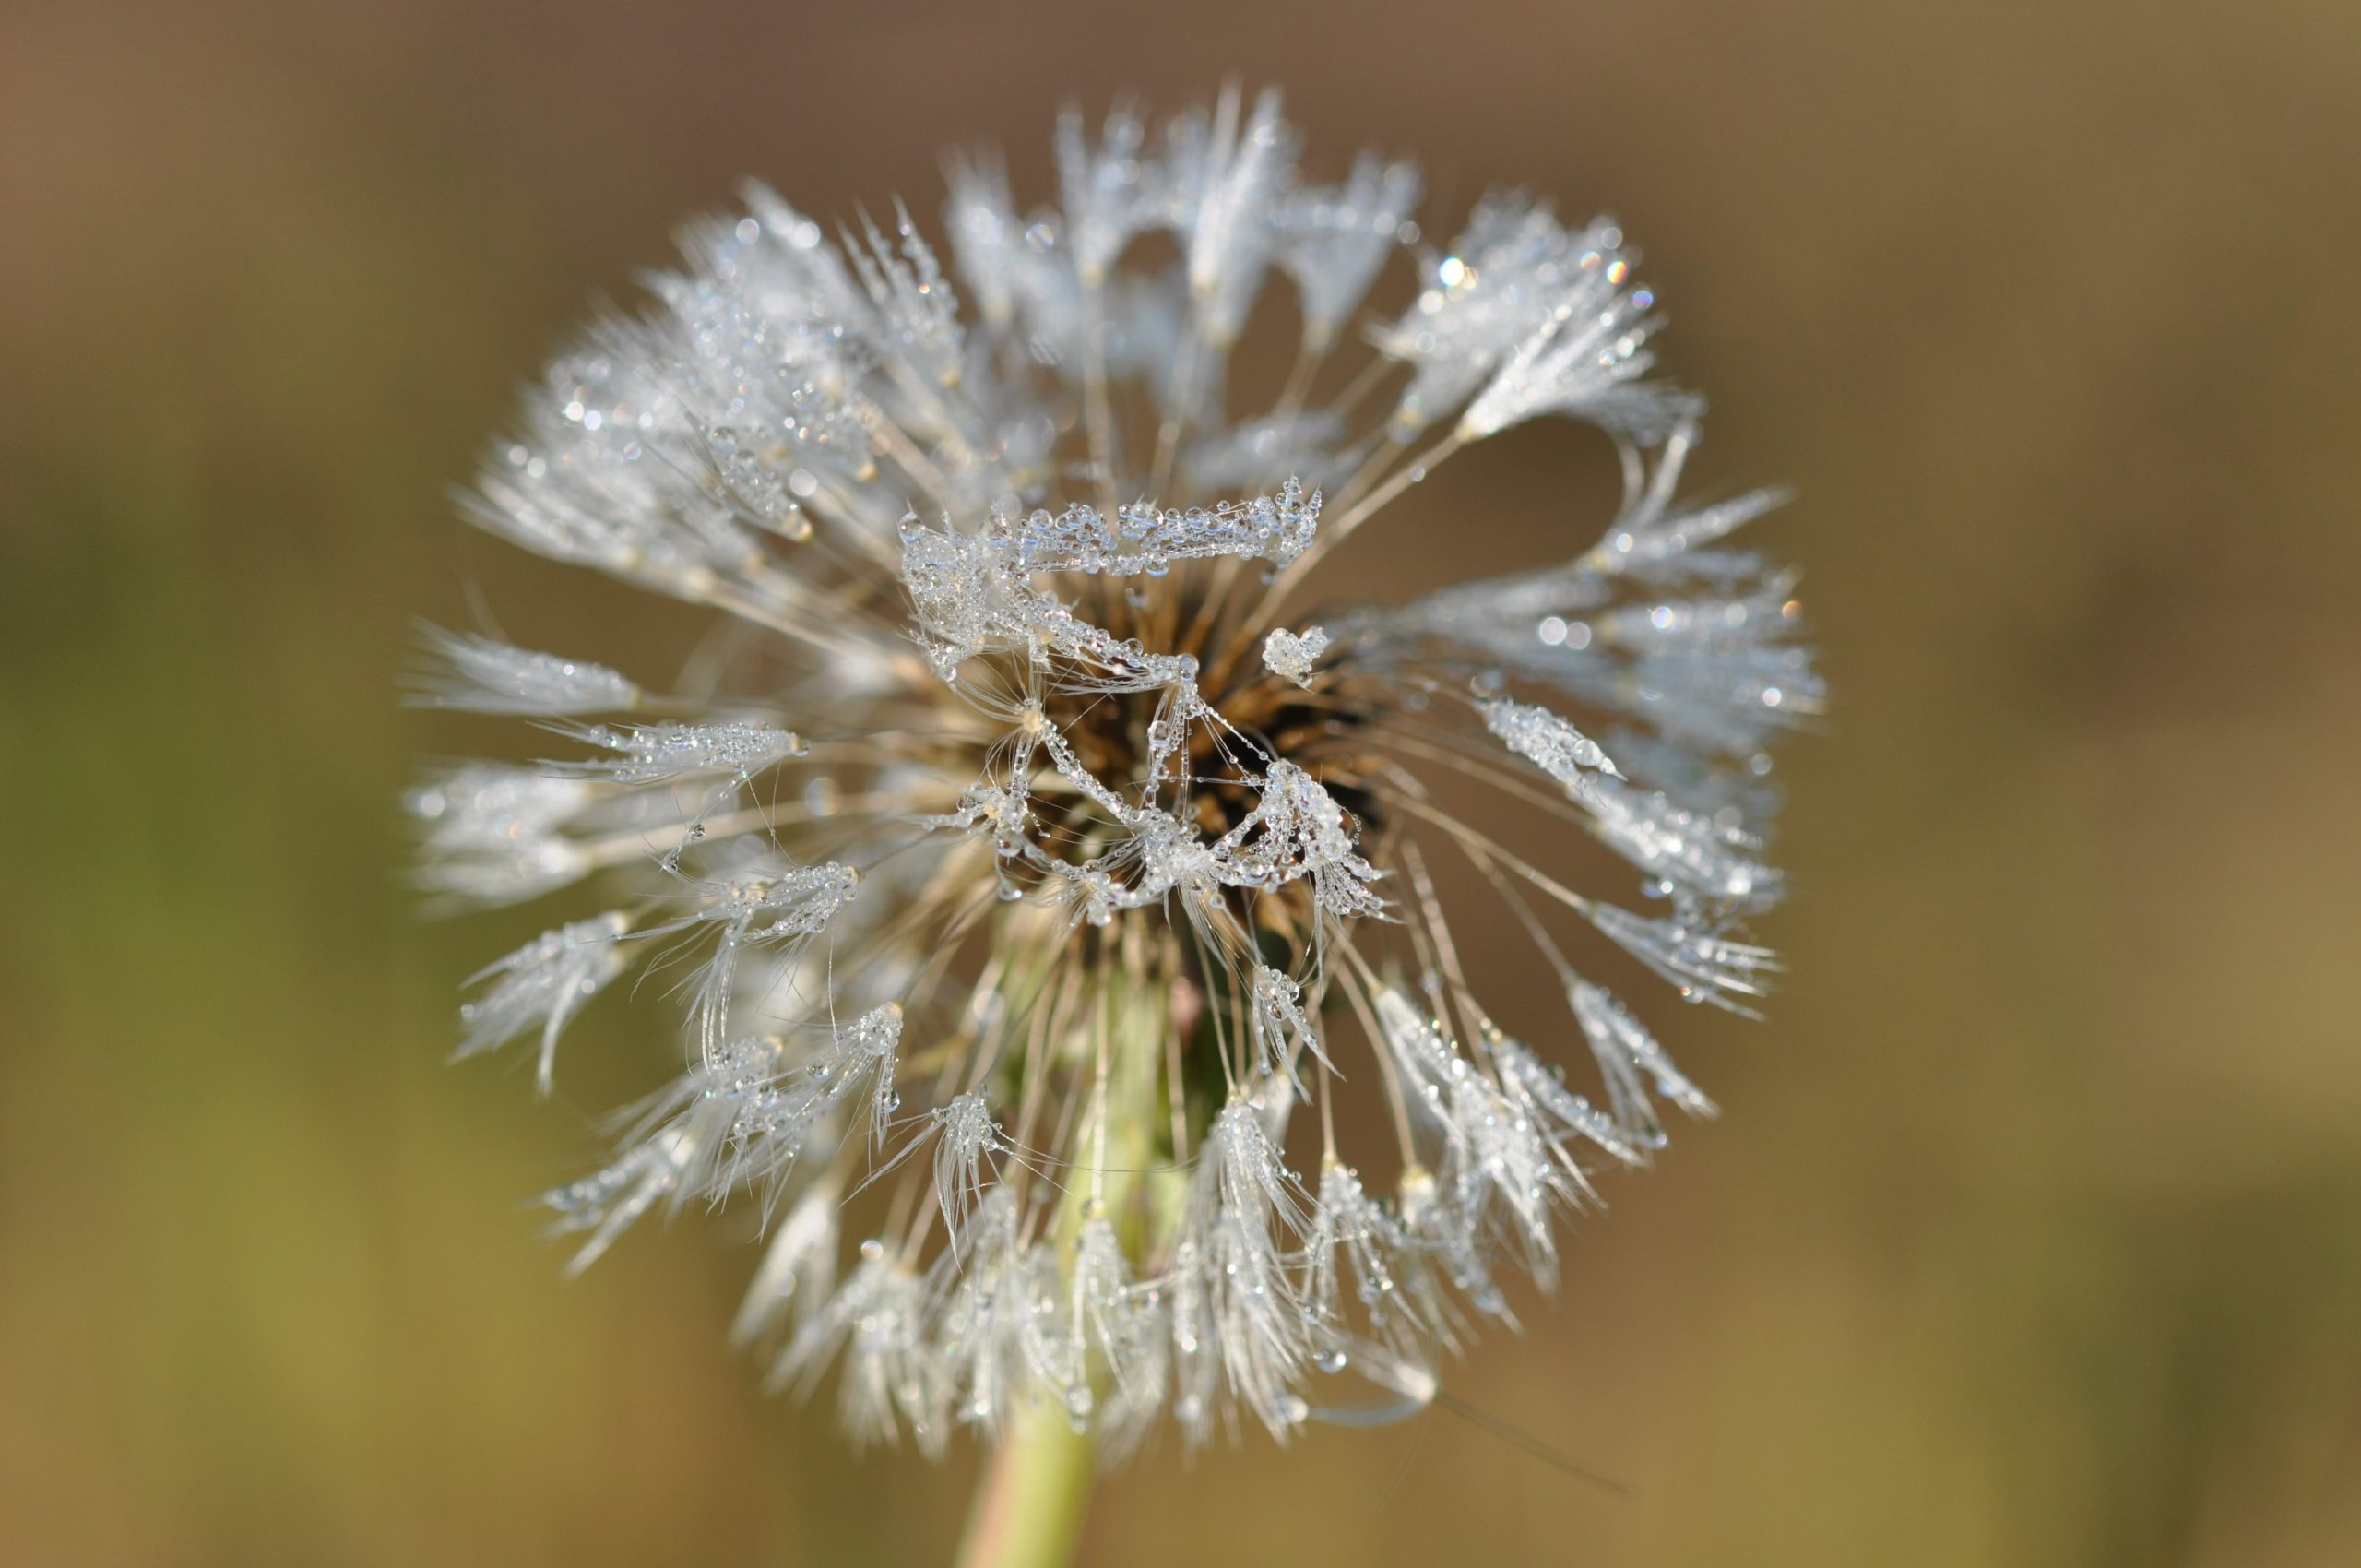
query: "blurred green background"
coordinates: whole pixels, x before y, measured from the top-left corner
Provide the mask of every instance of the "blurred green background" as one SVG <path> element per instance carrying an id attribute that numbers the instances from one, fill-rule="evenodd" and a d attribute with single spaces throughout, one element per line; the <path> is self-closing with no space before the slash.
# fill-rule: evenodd
<path id="1" fill-rule="evenodd" d="M 458 979 L 538 925 L 531 913 L 424 924 L 403 886 L 398 792 L 420 757 L 501 738 L 393 707 L 411 616 L 466 621 L 472 590 L 516 634 L 658 671 L 695 630 L 663 608 L 469 535 L 447 504 L 523 379 L 595 295 L 625 296 L 679 220 L 756 172 L 823 215 L 900 191 L 931 208 L 941 146 L 1001 139 L 1038 197 L 1055 103 L 1134 87 L 1167 107 L 1236 72 L 1281 82 L 1324 168 L 1371 140 L 1425 159 L 1441 214 L 1502 179 L 1621 217 L 1675 314 L 1669 367 L 1716 399 L 1701 481 L 1796 486 L 1763 539 L 1801 562 L 1836 708 L 1789 756 L 1791 904 L 1768 924 L 1794 969 L 1767 1028 L 1679 1015 L 1669 1037 L 1726 1109 L 1580 1227 L 1562 1298 L 1468 1358 L 1457 1391 L 1630 1487 L 1587 1488 L 1452 1416 L 1127 1468 L 1104 1489 L 1086 1551 L 1092 1563 L 2317 1564 L 2361 1562 L 2361 18 L 2348 0 L 2189 3 L 1176 6 L 221 3 L 0 8 L 0 1564 L 821 1564 L 940 1561 L 955 1538 L 974 1461 L 848 1455 L 826 1414 L 765 1398 L 721 1339 L 753 1254 L 701 1218 L 638 1238 L 571 1286 L 523 1203 L 590 1154 L 584 1116 L 655 1081 L 647 1001 L 587 1021 L 560 1105 L 535 1107 L 519 1074 L 444 1068 Z M 1368 588 L 1563 550 L 1571 496 L 1548 440 L 1510 439 L 1453 467 L 1452 549 L 1406 511 Z"/>

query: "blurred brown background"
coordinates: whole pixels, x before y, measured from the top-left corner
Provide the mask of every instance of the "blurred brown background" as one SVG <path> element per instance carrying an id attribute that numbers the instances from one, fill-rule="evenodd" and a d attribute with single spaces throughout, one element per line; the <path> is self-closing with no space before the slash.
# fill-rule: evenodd
<path id="1" fill-rule="evenodd" d="M 1576 1483 L 1453 1417 L 1127 1469 L 1104 1490 L 1086 1553 L 1093 1563 L 2316 1564 L 2361 1562 L 2361 554 L 2353 376 L 2361 334 L 2361 16 L 2347 0 L 2194 3 L 1177 6 L 221 3 L 6 6 L 0 16 L 0 1564 L 747 1564 L 938 1562 L 955 1537 L 974 1461 L 848 1455 L 826 1414 L 761 1397 L 721 1336 L 752 1254 L 701 1220 L 640 1238 L 572 1286 L 522 1203 L 589 1153 L 582 1115 L 653 1081 L 627 1007 L 586 1022 L 565 1104 L 535 1108 L 516 1074 L 445 1070 L 457 980 L 534 919 L 416 920 L 395 799 L 419 756 L 483 738 L 393 707 L 410 617 L 464 620 L 471 583 L 518 633 L 620 658 L 679 649 L 682 629 L 640 600 L 468 535 L 446 502 L 525 377 L 587 303 L 666 256 L 670 225 L 756 172 L 824 215 L 899 190 L 931 208 L 943 144 L 1001 139 L 1038 197 L 1055 103 L 1134 87 L 1167 107 L 1237 72 L 1282 83 L 1325 169 L 1370 140 L 1425 158 L 1441 214 L 1501 179 L 1621 216 L 1675 314 L 1669 367 L 1716 400 L 1702 481 L 1797 487 L 1763 540 L 1798 560 L 1837 702 L 1825 733 L 1790 749 L 1792 904 L 1768 925 L 1794 968 L 1767 1028 L 1679 1015 L 1670 1038 L 1726 1108 L 1580 1228 L 1560 1303 L 1474 1353 L 1458 1391 L 1630 1485 L 1625 1498 Z M 1517 440 L 1463 459 L 1452 551 L 1406 514 L 1371 588 L 1564 548 L 1563 469 Z"/>

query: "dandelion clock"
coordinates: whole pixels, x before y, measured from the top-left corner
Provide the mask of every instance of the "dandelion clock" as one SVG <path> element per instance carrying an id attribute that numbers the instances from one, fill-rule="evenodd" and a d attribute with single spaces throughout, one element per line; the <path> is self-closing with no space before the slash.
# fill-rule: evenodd
<path id="1" fill-rule="evenodd" d="M 553 654 L 438 632 L 418 700 L 532 721 L 540 764 L 462 765 L 421 781 L 421 881 L 443 902 L 551 901 L 551 929 L 481 970 L 461 1011 L 462 1052 L 522 1051 L 546 1093 L 567 1026 L 590 1008 L 630 1008 L 678 1070 L 615 1119 L 604 1164 L 543 1200 L 580 1269 L 651 1216 L 728 1206 L 762 1237 L 735 1333 L 774 1386 L 827 1393 L 851 1439 L 942 1453 L 963 1433 L 993 1449 L 965 1550 L 974 1564 L 1062 1562 L 1094 1470 L 1150 1447 L 1289 1439 L 1323 1419 L 1383 1420 L 1433 1401 L 1454 1348 L 1509 1313 L 1508 1277 L 1554 1277 L 1559 1218 L 1712 1103 L 1667 1051 L 1685 1000 L 1748 1013 L 1777 967 L 1753 928 L 1783 889 L 1763 854 L 1774 742 L 1821 702 L 1786 571 L 1731 541 L 1775 496 L 1689 500 L 1679 486 L 1703 404 L 1655 373 L 1658 303 L 1613 220 L 1566 223 L 1539 197 L 1498 191 L 1457 224 L 1422 210 L 1418 169 L 1373 153 L 1323 172 L 1269 96 L 1229 95 L 1160 123 L 1130 109 L 1057 124 L 1055 203 L 1020 203 L 996 158 L 957 156 L 936 223 L 891 203 L 837 227 L 753 187 L 742 211 L 694 223 L 641 308 L 595 320 L 530 392 L 469 497 L 471 518 L 511 542 L 710 612 L 715 650 L 669 686 L 601 664 L 594 627 Z M 1413 486 L 1437 496 L 1461 447 L 1532 421 L 1565 422 L 1555 461 L 1621 460 L 1623 499 L 1548 561 L 1389 604 L 1313 598 L 1314 567 L 1403 546 L 1386 509 Z M 1564 1007 L 1515 1037 L 1486 1010 L 1465 961 L 1474 932 L 1551 980 Z M 1245 349 L 1293 370 L 1242 409 L 1231 363 Z"/>

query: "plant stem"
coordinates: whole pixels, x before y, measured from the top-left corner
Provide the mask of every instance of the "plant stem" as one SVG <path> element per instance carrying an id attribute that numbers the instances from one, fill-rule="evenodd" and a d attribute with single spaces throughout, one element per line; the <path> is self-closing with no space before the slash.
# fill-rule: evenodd
<path id="1" fill-rule="evenodd" d="M 1139 925 L 1129 923 L 1121 934 L 1120 949 L 1103 954 L 1091 1024 L 1072 1041 L 1072 1069 L 1092 1075 L 1091 1122 L 1076 1134 L 1081 1161 L 1073 1170 L 1047 1239 L 1069 1271 L 1086 1223 L 1101 1213 L 1114 1223 L 1126 1249 L 1142 1253 L 1150 1226 L 1142 1186 L 1150 1169 L 1172 1157 L 1157 1147 L 1162 1045 L 1172 1028 L 1170 969 L 1149 951 Z M 970 1511 L 957 1568 L 1063 1568 L 1074 1560 L 1097 1472 L 1097 1443 L 1092 1430 L 1077 1431 L 1057 1389 L 1036 1385 L 991 1458 Z"/>
<path id="2" fill-rule="evenodd" d="M 958 1568 L 1063 1568 L 1073 1561 L 1096 1475 L 1095 1445 L 1088 1432 L 1077 1433 L 1055 1400 L 1043 1396 L 1027 1404 L 993 1455 L 972 1506 L 957 1561 Z"/>

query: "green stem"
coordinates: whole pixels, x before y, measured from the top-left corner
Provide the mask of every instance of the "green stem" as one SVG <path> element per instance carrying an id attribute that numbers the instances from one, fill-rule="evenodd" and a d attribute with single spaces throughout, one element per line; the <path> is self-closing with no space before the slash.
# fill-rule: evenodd
<path id="1" fill-rule="evenodd" d="M 1171 1021 L 1169 977 L 1147 952 L 1137 926 L 1132 926 L 1098 977 L 1099 997 L 1085 1015 L 1093 1021 L 1071 1041 L 1066 1068 L 1093 1084 L 1093 1113 L 1075 1134 L 1076 1164 L 1050 1229 L 1050 1241 L 1069 1268 L 1085 1223 L 1103 1206 L 1132 1251 L 1140 1252 L 1148 1218 L 1140 1212 L 1144 1174 L 1156 1163 L 1162 1043 Z M 957 1568 L 1065 1568 L 1074 1558 L 1097 1472 L 1097 1446 L 1091 1431 L 1077 1431 L 1062 1399 L 1051 1388 L 1036 1387 L 993 1454 L 970 1511 Z"/>
<path id="2" fill-rule="evenodd" d="M 1055 1400 L 1043 1396 L 1027 1405 L 996 1451 L 973 1504 L 957 1561 L 958 1568 L 1063 1568 L 1074 1561 L 1096 1473 L 1095 1446 L 1088 1432 L 1077 1433 Z"/>

